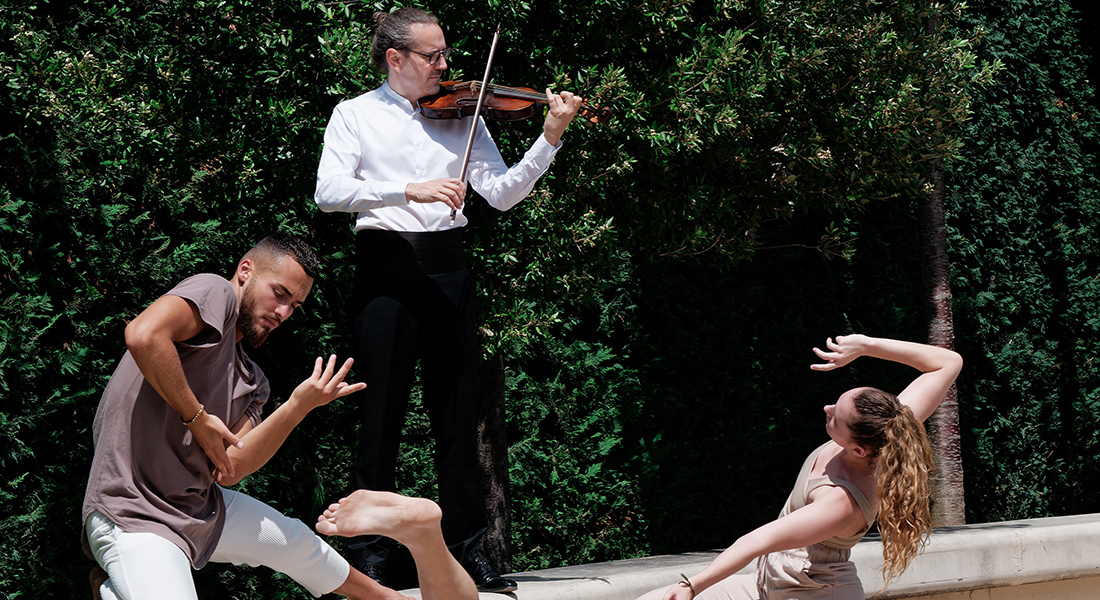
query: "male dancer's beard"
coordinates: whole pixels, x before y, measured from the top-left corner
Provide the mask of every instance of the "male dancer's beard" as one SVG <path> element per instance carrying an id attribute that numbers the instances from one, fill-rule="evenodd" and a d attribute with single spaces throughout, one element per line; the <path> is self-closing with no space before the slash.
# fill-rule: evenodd
<path id="1" fill-rule="evenodd" d="M 238 327 L 243 335 L 243 340 L 248 343 L 251 347 L 256 348 L 260 347 L 266 340 L 272 331 L 264 328 L 256 322 L 255 315 L 255 300 L 250 289 L 244 292 L 241 300 L 237 322 Z"/>

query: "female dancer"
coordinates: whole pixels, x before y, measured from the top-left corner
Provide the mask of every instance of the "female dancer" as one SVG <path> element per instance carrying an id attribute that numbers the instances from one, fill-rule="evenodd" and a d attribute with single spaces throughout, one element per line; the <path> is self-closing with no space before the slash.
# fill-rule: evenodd
<path id="1" fill-rule="evenodd" d="M 931 529 L 928 476 L 932 453 L 922 423 L 938 407 L 962 367 L 962 358 L 953 351 L 921 344 L 850 334 L 827 340 L 827 351 L 812 349 L 826 363 L 810 365 L 813 370 L 828 371 L 845 365 L 863 355 L 910 365 L 922 373 L 897 396 L 869 387 L 854 388 L 840 396 L 836 403 L 824 407 L 830 440 L 809 455 L 779 518 L 741 537 L 699 573 L 666 589 L 653 590 L 637 600 L 699 600 L 864 599 L 863 588 L 848 554 L 877 518 L 884 548 L 883 576 L 888 582 L 902 573 L 920 550 Z M 759 556 L 755 574 L 734 574 Z"/>

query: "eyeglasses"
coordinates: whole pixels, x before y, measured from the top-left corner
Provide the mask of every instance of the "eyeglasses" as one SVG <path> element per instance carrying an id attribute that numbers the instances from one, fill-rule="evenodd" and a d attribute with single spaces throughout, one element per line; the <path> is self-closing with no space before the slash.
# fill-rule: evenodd
<path id="1" fill-rule="evenodd" d="M 431 53 L 427 53 L 409 49 L 405 50 L 424 56 L 427 60 L 428 64 L 434 66 L 440 58 L 448 60 L 454 48 L 446 48 L 441 50 L 437 50 Z"/>

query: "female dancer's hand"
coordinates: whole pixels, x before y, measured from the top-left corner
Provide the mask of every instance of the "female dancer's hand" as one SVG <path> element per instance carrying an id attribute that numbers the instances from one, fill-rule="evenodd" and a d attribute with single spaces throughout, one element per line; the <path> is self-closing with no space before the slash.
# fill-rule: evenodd
<path id="1" fill-rule="evenodd" d="M 912 367 L 922 372 L 898 396 L 900 401 L 911 408 L 918 421 L 925 421 L 940 404 L 961 370 L 963 363 L 962 358 L 955 352 L 941 347 L 883 338 L 873 338 L 863 335 L 846 335 L 827 340 L 826 345 L 829 351 L 823 351 L 817 348 L 812 349 L 826 363 L 810 365 L 812 370 L 829 371 L 845 365 L 861 356 L 866 356 L 901 363 Z"/>
<path id="2" fill-rule="evenodd" d="M 663 600 L 694 600 L 694 592 L 686 586 L 679 583 L 670 587 L 666 592 L 662 599 Z"/>
<path id="3" fill-rule="evenodd" d="M 860 334 L 854 334 L 845 336 L 838 336 L 834 339 L 829 337 L 826 342 L 826 346 L 831 352 L 823 351 L 815 347 L 813 349 L 814 353 L 827 363 L 821 364 L 812 364 L 811 369 L 822 371 L 829 371 L 846 365 L 865 353 L 870 338 Z"/>

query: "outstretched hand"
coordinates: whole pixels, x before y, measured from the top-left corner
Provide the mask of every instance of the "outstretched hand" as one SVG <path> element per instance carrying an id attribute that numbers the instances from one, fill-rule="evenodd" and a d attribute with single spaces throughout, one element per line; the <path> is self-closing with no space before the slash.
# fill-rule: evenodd
<path id="1" fill-rule="evenodd" d="M 662 600 L 694 600 L 694 593 L 687 587 L 678 583 L 670 587 L 663 596 Z"/>
<path id="2" fill-rule="evenodd" d="M 291 397 L 301 402 L 310 409 L 326 405 L 336 399 L 366 388 L 366 383 L 349 384 L 343 381 L 350 369 L 354 361 L 350 358 L 345 361 L 339 370 L 334 372 L 337 358 L 335 354 L 330 356 L 326 366 L 321 356 L 316 359 L 312 375 L 296 387 Z"/>
<path id="3" fill-rule="evenodd" d="M 867 336 L 857 334 L 843 336 L 826 339 L 826 346 L 829 351 L 823 351 L 815 347 L 812 351 L 826 363 L 822 364 L 811 364 L 811 369 L 821 371 L 829 371 L 846 365 L 864 354 L 865 347 L 868 340 Z"/>
<path id="4" fill-rule="evenodd" d="M 365 383 L 349 384 L 344 381 L 353 363 L 352 359 L 346 360 L 340 369 L 336 369 L 337 356 L 331 355 L 326 363 L 321 357 L 316 358 L 312 375 L 295 388 L 286 402 L 279 406 L 261 422 L 254 426 L 248 416 L 242 416 L 232 428 L 243 440 L 247 440 L 247 446 L 228 450 L 235 473 L 216 465 L 214 476 L 220 485 L 234 485 L 266 464 L 285 441 L 292 430 L 314 409 L 328 404 L 334 400 L 365 388 Z"/>

